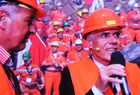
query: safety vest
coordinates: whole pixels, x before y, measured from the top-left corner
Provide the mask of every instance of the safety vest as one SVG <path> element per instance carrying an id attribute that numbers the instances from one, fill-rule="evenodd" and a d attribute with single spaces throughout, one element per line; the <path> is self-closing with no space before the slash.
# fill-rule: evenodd
<path id="1" fill-rule="evenodd" d="M 130 11 L 128 14 L 128 24 L 129 28 L 138 28 L 139 30 L 140 26 L 140 10 L 139 13 L 137 13 L 134 11 Z"/>
<path id="2" fill-rule="evenodd" d="M 56 11 L 52 11 L 51 13 L 51 17 L 53 20 L 54 21 L 59 21 L 59 22 L 62 26 L 62 22 L 66 21 L 66 14 L 65 13 L 61 11 L 61 12 L 57 10 Z"/>
<path id="3" fill-rule="evenodd" d="M 69 68 L 72 81 L 74 87 L 75 95 L 85 95 L 95 84 L 98 78 L 99 74 L 99 70 L 95 63 L 89 58 L 72 64 L 68 64 L 68 68 Z M 139 82 L 140 76 L 140 70 L 136 64 L 128 63 L 126 63 L 125 70 L 126 76 L 128 83 L 130 89 L 131 95 L 139 95 L 140 93 L 140 80 Z M 108 87 L 107 91 L 103 94 L 108 95 L 113 95 L 113 93 L 110 87 Z M 121 90 L 119 95 L 122 95 Z"/>
<path id="4" fill-rule="evenodd" d="M 3 95 L 15 95 L 14 89 L 13 89 L 7 76 L 1 64 L 0 66 L 0 78 L 1 76 L 0 81 L 0 94 Z"/>

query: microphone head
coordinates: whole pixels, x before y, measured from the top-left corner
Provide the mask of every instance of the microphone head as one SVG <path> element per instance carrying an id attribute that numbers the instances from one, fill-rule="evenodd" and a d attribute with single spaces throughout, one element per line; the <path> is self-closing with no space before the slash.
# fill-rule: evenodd
<path id="1" fill-rule="evenodd" d="M 125 59 L 122 53 L 118 51 L 116 51 L 111 54 L 111 59 L 110 64 L 120 64 L 124 66 L 125 66 Z"/>

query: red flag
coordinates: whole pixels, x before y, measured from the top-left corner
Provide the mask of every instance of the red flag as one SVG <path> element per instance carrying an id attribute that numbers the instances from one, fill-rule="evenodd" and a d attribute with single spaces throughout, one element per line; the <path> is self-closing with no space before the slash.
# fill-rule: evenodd
<path id="1" fill-rule="evenodd" d="M 35 35 L 31 35 L 30 38 L 30 39 L 32 43 L 30 50 L 29 50 L 31 54 L 32 58 L 32 63 L 38 65 L 40 67 L 42 62 L 44 62 L 42 61 L 46 59 L 45 58 L 49 55 L 48 50 L 46 47 L 46 46 L 40 38 L 38 34 L 36 33 Z"/>
<path id="2" fill-rule="evenodd" d="M 94 0 L 83 0 L 87 5 L 91 6 L 91 5 Z"/>

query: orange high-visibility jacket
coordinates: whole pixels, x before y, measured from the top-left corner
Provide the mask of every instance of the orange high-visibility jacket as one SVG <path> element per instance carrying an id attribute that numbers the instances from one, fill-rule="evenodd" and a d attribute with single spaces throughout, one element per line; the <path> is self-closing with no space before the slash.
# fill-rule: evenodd
<path id="1" fill-rule="evenodd" d="M 128 23 L 127 14 L 123 12 L 120 12 L 119 16 L 121 23 L 127 25 Z"/>
<path id="2" fill-rule="evenodd" d="M 68 51 L 70 51 L 70 40 L 68 39 L 65 38 L 67 37 L 63 37 L 63 39 L 58 39 L 60 38 L 56 37 L 52 39 L 49 45 L 50 45 L 50 49 L 51 47 L 51 43 L 55 41 L 57 41 L 59 44 L 58 52 L 62 54 L 63 54 Z"/>
<path id="3" fill-rule="evenodd" d="M 63 72 L 61 74 L 60 92 L 60 95 L 90 95 L 92 94 L 85 94 L 88 93 L 90 90 L 92 93 L 91 89 L 95 84 L 98 78 L 99 74 L 99 70 L 95 63 L 89 58 L 78 62 L 70 64 L 68 64 L 68 67 L 64 68 Z M 125 72 L 126 72 L 126 76 L 128 83 L 130 89 L 131 95 L 139 95 L 140 93 L 140 80 L 139 82 L 140 76 L 140 70 L 136 64 L 128 63 L 126 63 Z M 108 87 L 107 91 L 103 94 L 108 95 L 113 95 L 112 90 Z M 119 95 L 122 95 L 121 90 Z"/>
<path id="4" fill-rule="evenodd" d="M 1 64 L 0 67 L 0 78 L 1 76 L 0 81 L 0 95 L 15 95 L 14 89 L 13 89 L 7 76 Z"/>
<path id="5" fill-rule="evenodd" d="M 50 64 L 54 63 L 58 65 L 60 65 L 64 67 L 66 64 L 65 57 L 64 59 L 63 55 L 59 54 L 59 52 L 57 52 L 57 55 L 56 60 L 52 52 L 50 51 L 49 55 L 50 56 L 45 59 L 46 63 L 46 65 L 50 65 L 48 64 L 52 65 Z M 51 66 L 47 68 L 49 68 L 49 70 L 53 70 L 57 69 L 53 66 Z"/>
<path id="6" fill-rule="evenodd" d="M 73 63 L 79 61 L 88 57 L 88 53 L 84 50 L 82 50 L 79 52 L 74 49 L 72 50 L 68 53 L 67 59 L 68 63 Z"/>
<path id="7" fill-rule="evenodd" d="M 81 18 L 78 24 L 77 29 L 77 31 L 80 35 L 84 30 L 84 26 L 86 19 L 85 18 Z"/>
<path id="8" fill-rule="evenodd" d="M 36 28 L 38 33 L 40 34 L 38 35 L 42 35 L 44 31 L 44 24 L 42 20 L 40 21 L 35 21 Z"/>
<path id="9" fill-rule="evenodd" d="M 131 10 L 133 11 L 128 12 L 128 24 L 129 28 L 140 28 L 140 10 L 139 13 L 136 13 L 136 11 Z"/>
<path id="10" fill-rule="evenodd" d="M 140 42 L 140 30 L 136 32 L 136 39 L 139 44 Z"/>
<path id="11" fill-rule="evenodd" d="M 56 37 L 57 33 L 57 32 L 53 27 L 53 25 L 51 25 L 48 30 L 47 32 L 48 36 L 48 40 L 50 41 L 47 42 L 51 41 L 52 38 Z"/>
<path id="12" fill-rule="evenodd" d="M 62 10 L 61 12 L 57 10 L 55 11 L 53 11 L 51 12 L 51 16 L 50 16 L 53 20 L 54 21 L 59 21 L 62 26 L 62 22 L 66 21 L 66 15 Z"/>
<path id="13" fill-rule="evenodd" d="M 122 48 L 126 47 L 127 45 L 134 41 L 135 35 L 135 31 L 131 29 L 129 29 L 126 27 L 127 28 L 123 28 L 121 33 L 120 40 Z"/>
<path id="14" fill-rule="evenodd" d="M 42 71 L 40 69 L 37 65 L 33 64 L 31 64 L 32 68 L 31 66 L 32 70 L 31 71 L 33 72 L 29 73 L 26 66 L 24 65 L 23 65 L 18 68 L 17 69 L 14 73 L 17 75 L 20 75 L 19 81 L 22 85 L 31 86 L 35 84 L 38 84 L 38 80 L 37 79 L 38 77 L 42 77 L 43 75 Z M 30 83 L 28 82 L 27 82 L 28 77 L 29 79 L 30 77 L 31 81 Z"/>

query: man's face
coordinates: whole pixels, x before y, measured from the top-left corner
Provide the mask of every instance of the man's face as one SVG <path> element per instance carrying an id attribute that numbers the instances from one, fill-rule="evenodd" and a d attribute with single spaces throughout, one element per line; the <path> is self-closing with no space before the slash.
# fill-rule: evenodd
<path id="1" fill-rule="evenodd" d="M 68 32 L 69 30 L 69 26 L 66 26 L 63 28 L 65 32 Z"/>
<path id="2" fill-rule="evenodd" d="M 58 46 L 52 46 L 52 53 L 56 53 L 58 49 Z"/>
<path id="3" fill-rule="evenodd" d="M 30 33 L 29 30 L 29 24 L 31 23 L 31 19 L 33 12 L 30 10 L 25 8 L 21 8 L 19 12 L 17 14 L 13 14 L 14 16 L 13 18 L 7 17 L 6 31 L 5 32 L 3 36 L 5 38 L 3 38 L 8 46 L 7 50 L 11 52 L 12 51 L 19 51 L 25 48 L 25 43 L 26 43 Z"/>
<path id="4" fill-rule="evenodd" d="M 112 52 L 117 51 L 119 50 L 120 46 L 120 38 L 119 40 L 120 31 L 118 30 L 108 30 L 104 31 L 88 35 L 91 37 L 93 37 L 93 38 L 92 40 L 88 40 L 88 36 L 87 39 L 88 43 L 90 43 L 90 48 L 92 48 L 93 55 L 95 59 L 96 60 L 100 62 L 105 65 L 109 65 L 108 64 L 110 61 L 111 56 Z M 100 49 L 97 49 L 98 48 Z"/>
<path id="5" fill-rule="evenodd" d="M 82 13 L 82 17 L 86 19 L 88 17 L 88 13 Z"/>
<path id="6" fill-rule="evenodd" d="M 58 6 L 57 9 L 57 10 L 61 11 L 63 7 L 62 6 Z"/>
<path id="7" fill-rule="evenodd" d="M 60 27 L 59 25 L 55 25 L 53 26 L 56 31 L 59 29 L 57 28 L 61 28 Z"/>
<path id="8" fill-rule="evenodd" d="M 70 20 L 68 21 L 70 25 L 74 25 L 74 21 L 72 20 Z"/>
<path id="9" fill-rule="evenodd" d="M 83 47 L 82 48 L 82 44 L 76 44 L 75 47 L 76 45 L 76 49 L 79 53 L 81 51 Z"/>
<path id="10" fill-rule="evenodd" d="M 63 37 L 63 32 L 59 32 L 58 34 L 57 32 L 58 38 L 62 39 Z"/>
<path id="11" fill-rule="evenodd" d="M 32 61 L 31 58 L 27 60 L 24 60 L 24 62 L 25 66 L 29 66 L 30 65 Z"/>

